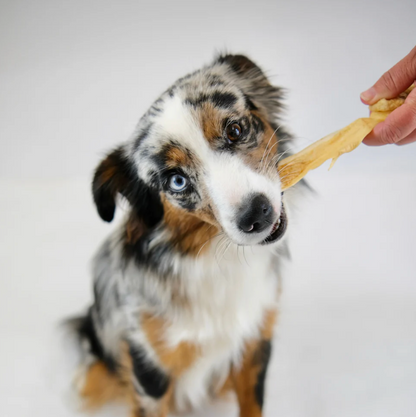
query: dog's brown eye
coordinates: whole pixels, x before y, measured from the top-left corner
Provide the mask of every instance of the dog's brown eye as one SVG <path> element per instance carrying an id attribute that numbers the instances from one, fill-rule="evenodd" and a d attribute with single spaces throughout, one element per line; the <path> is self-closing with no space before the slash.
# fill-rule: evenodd
<path id="1" fill-rule="evenodd" d="M 227 136 L 230 141 L 235 141 L 239 139 L 242 133 L 242 130 L 239 124 L 235 123 L 228 125 L 226 129 Z"/>

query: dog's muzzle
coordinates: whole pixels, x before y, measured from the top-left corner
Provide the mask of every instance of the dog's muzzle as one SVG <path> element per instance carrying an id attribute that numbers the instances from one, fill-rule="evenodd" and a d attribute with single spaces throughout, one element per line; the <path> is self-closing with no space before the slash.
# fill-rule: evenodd
<path id="1" fill-rule="evenodd" d="M 278 218 L 269 199 L 264 194 L 258 193 L 250 196 L 245 200 L 240 209 L 237 216 L 237 226 L 241 232 L 247 235 L 256 235 L 270 229 L 270 234 L 259 244 L 268 244 L 276 241 L 282 237 L 287 227 L 287 219 L 283 204 L 282 206 L 280 215 Z"/>

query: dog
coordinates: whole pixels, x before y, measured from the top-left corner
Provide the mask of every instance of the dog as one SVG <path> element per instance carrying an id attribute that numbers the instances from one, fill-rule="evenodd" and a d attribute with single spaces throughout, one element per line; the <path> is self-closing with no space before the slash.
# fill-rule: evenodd
<path id="1" fill-rule="evenodd" d="M 165 417 L 168 413 L 185 411 L 202 405 L 209 399 L 231 390 L 235 392 L 242 417 L 260 417 L 262 412 L 266 373 L 270 357 L 280 283 L 280 267 L 286 255 L 287 197 L 281 191 L 278 161 L 288 149 L 286 144 L 292 137 L 280 124 L 283 90 L 272 85 L 261 68 L 244 55 L 220 54 L 210 64 L 180 79 L 158 98 L 140 120 L 131 138 L 108 154 L 95 170 L 92 186 L 93 198 L 100 217 L 107 222 L 112 222 L 120 198 L 128 202 L 126 218 L 101 246 L 93 261 L 93 278 L 94 302 L 85 315 L 70 320 L 69 324 L 84 352 L 82 379 L 78 377 L 78 390 L 86 408 L 96 409 L 113 400 L 127 401 L 133 417 Z"/>

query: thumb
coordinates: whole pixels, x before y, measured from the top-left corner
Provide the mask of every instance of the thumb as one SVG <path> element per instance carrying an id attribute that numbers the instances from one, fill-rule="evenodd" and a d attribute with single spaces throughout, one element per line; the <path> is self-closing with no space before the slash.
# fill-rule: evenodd
<path id="1" fill-rule="evenodd" d="M 373 104 L 383 98 L 389 99 L 396 97 L 408 88 L 416 79 L 416 46 L 410 53 L 389 70 L 369 89 L 364 92 L 360 95 L 362 101 L 366 104 Z"/>

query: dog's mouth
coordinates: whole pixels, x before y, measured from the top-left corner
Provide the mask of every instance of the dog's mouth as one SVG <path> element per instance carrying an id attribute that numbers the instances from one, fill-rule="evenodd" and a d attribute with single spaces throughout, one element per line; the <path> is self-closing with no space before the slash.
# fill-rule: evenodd
<path id="1" fill-rule="evenodd" d="M 283 205 L 282 205 L 280 217 L 279 218 L 273 226 L 271 233 L 259 244 L 264 245 L 269 244 L 277 241 L 282 238 L 286 230 L 287 226 L 287 218 L 285 210 Z"/>

